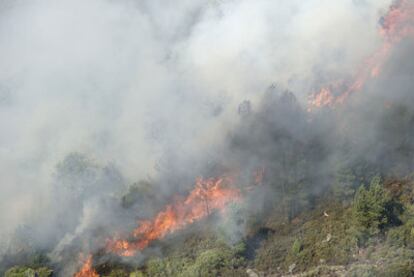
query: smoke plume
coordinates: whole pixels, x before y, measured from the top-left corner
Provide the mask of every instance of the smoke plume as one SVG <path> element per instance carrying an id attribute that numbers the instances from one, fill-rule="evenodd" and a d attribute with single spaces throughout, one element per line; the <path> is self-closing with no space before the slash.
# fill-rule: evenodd
<path id="1" fill-rule="evenodd" d="M 265 167 L 265 183 L 277 183 L 278 190 L 264 185 L 254 197 L 245 203 L 246 209 L 259 210 L 291 188 L 290 184 L 303 182 L 305 176 L 315 184 L 308 189 L 316 194 L 329 184 L 334 160 L 350 164 L 363 160 L 397 174 L 405 174 L 413 165 L 413 133 L 412 82 L 414 70 L 410 57 L 413 42 L 409 36 L 396 43 L 378 76 L 368 81 L 342 105 L 308 109 L 309 97 L 333 80 L 350 79 L 369 56 L 383 45 L 384 39 L 380 34 L 381 20 L 393 2 L 389 0 L 306 0 L 253 1 L 241 0 L 181 0 L 173 2 L 154 0 L 96 0 L 20 1 L 2 0 L 0 4 L 0 230 L 0 254 L 5 261 L 22 249 L 47 249 L 54 262 L 64 263 L 69 248 L 89 253 L 99 249 L 103 238 L 135 228 L 136 218 L 154 215 L 171 196 L 188 191 L 198 176 L 215 177 L 225 171 L 238 170 L 241 183 L 247 183 L 251 172 Z M 131 184 L 140 180 L 158 191 L 152 200 L 142 199 L 145 208 L 124 210 L 119 200 Z M 389 168 L 396 161 L 403 161 L 404 168 Z M 404 124 L 395 126 L 395 118 Z"/>

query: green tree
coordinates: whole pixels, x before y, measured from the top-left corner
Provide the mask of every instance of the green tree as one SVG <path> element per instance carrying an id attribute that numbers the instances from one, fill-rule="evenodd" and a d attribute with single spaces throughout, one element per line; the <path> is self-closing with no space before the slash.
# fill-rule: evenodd
<path id="1" fill-rule="evenodd" d="M 358 231 L 365 235 L 373 235 L 377 234 L 386 226 L 396 222 L 396 217 L 394 214 L 394 206 L 392 199 L 382 186 L 380 177 L 376 176 L 371 181 L 370 185 L 367 190 L 364 186 L 360 187 L 355 195 L 352 208 L 354 224 Z"/>

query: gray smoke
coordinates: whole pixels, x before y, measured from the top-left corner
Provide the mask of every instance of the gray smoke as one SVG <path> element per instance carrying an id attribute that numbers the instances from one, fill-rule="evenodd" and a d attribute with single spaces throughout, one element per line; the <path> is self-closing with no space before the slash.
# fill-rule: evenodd
<path id="1" fill-rule="evenodd" d="M 411 133 L 405 128 L 396 130 L 389 122 L 395 116 L 407 121 L 405 127 L 410 127 L 414 112 L 410 106 L 413 68 L 411 64 L 400 65 L 410 54 L 410 42 L 403 42 L 394 52 L 381 77 L 369 84 L 345 106 L 333 111 L 324 109 L 311 115 L 306 112 L 306 97 L 325 81 L 351 75 L 363 60 L 381 44 L 377 23 L 390 4 L 389 0 L 332 1 L 310 0 L 205 1 L 195 0 L 166 1 L 100 0 L 17 1 L 1 0 L 0 5 L 0 160 L 0 242 L 2 254 L 17 252 L 16 238 L 24 237 L 38 248 L 50 249 L 55 261 L 65 260 L 65 249 L 82 244 L 86 253 L 98 247 L 94 239 L 132 227 L 138 215 L 122 210 L 118 200 L 130 184 L 138 180 L 153 180 L 162 198 L 188 189 L 196 176 L 214 172 L 216 166 L 236 167 L 248 172 L 264 165 L 268 169 L 267 178 L 279 181 L 278 189 L 287 190 L 290 183 L 304 181 L 305 176 L 320 184 L 311 188 L 317 194 L 328 182 L 332 162 L 349 153 L 349 163 L 359 159 L 358 153 L 366 153 L 365 159 L 372 162 L 392 156 L 391 161 L 404 160 L 408 168 L 413 165 L 412 159 L 394 153 L 402 145 L 412 151 Z M 393 107 L 405 107 L 405 112 L 401 116 Z M 384 101 L 392 102 L 392 107 L 384 110 Z M 399 134 L 403 141 L 395 141 L 391 134 Z M 266 203 L 266 193 L 257 196 Z"/>

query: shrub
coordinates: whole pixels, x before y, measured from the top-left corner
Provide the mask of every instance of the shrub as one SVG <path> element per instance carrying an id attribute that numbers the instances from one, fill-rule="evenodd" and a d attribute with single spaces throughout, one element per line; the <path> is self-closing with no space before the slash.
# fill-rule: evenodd
<path id="1" fill-rule="evenodd" d="M 226 254 L 221 251 L 215 249 L 207 250 L 199 255 L 196 260 L 194 264 L 188 268 L 185 275 L 192 276 L 214 276 L 218 275 L 219 270 L 226 265 Z"/>
<path id="2" fill-rule="evenodd" d="M 23 267 L 19 266 L 16 266 L 11 268 L 5 272 L 5 277 L 48 277 L 52 276 L 53 272 L 51 269 L 45 267 L 41 267 L 36 269 L 29 268 L 24 266 Z"/>
<path id="3" fill-rule="evenodd" d="M 356 264 L 358 265 L 352 265 L 351 267 L 348 271 L 345 276 L 348 277 L 374 277 L 378 276 L 378 270 L 372 265 L 360 264 Z"/>
<path id="4" fill-rule="evenodd" d="M 302 248 L 303 247 L 301 242 L 297 239 L 296 239 L 293 244 L 291 250 L 293 255 L 297 255 L 301 252 Z"/>
<path id="5" fill-rule="evenodd" d="M 127 277 L 130 275 L 127 272 L 122 269 L 115 269 L 111 271 L 109 275 L 105 276 L 108 277 Z"/>
<path id="6" fill-rule="evenodd" d="M 147 272 L 149 276 L 155 276 L 153 277 L 160 276 L 167 276 L 166 264 L 165 263 L 162 259 L 158 258 L 152 258 L 154 259 L 150 259 L 147 263 Z"/>
<path id="7" fill-rule="evenodd" d="M 410 238 L 410 229 L 407 229 L 406 226 L 401 226 L 399 227 L 393 228 L 388 231 L 387 236 L 387 242 L 391 245 L 401 247 L 405 246 L 407 242 Z"/>
<path id="8" fill-rule="evenodd" d="M 392 200 L 386 192 L 381 184 L 381 180 L 378 176 L 373 178 L 368 189 L 363 186 L 359 188 L 355 196 L 352 209 L 354 223 L 361 236 L 368 236 L 377 234 L 386 226 L 396 222 L 394 211 L 394 207 L 395 205 Z"/>
<path id="9" fill-rule="evenodd" d="M 129 208 L 136 204 L 137 203 L 145 203 L 149 205 L 150 201 L 154 201 L 155 196 L 155 192 L 153 190 L 153 186 L 150 182 L 143 180 L 141 180 L 129 186 L 128 190 L 126 194 L 122 196 L 121 200 L 121 204 L 123 208 Z"/>
<path id="10" fill-rule="evenodd" d="M 389 265 L 385 268 L 385 271 L 380 274 L 379 275 L 379 276 L 384 277 L 410 277 L 414 275 L 413 267 L 412 262 L 408 261 L 404 261 L 406 262 L 399 262 L 393 263 Z"/>
<path id="11" fill-rule="evenodd" d="M 145 277 L 144 273 L 140 271 L 133 271 L 135 272 L 131 272 L 129 276 L 130 277 Z"/>
<path id="12" fill-rule="evenodd" d="M 244 247 L 240 245 L 232 249 L 224 248 L 219 248 L 209 249 L 202 252 L 198 255 L 194 262 L 185 268 L 181 276 L 240 276 L 240 270 L 237 269 L 244 263 L 244 259 L 239 255 L 240 251 L 244 251 Z"/>

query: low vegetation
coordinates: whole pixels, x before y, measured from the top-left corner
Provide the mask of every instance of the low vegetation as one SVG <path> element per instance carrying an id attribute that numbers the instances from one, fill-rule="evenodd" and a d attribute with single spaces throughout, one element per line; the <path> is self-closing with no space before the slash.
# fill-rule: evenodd
<path id="1" fill-rule="evenodd" d="M 403 180 L 382 179 L 378 176 L 373 176 L 368 184 L 353 185 L 355 178 L 347 176 L 347 189 L 338 190 L 336 186 L 325 193 L 316 201 L 308 201 L 309 209 L 305 209 L 293 215 L 282 201 L 280 205 L 273 205 L 270 210 L 265 211 L 260 222 L 252 218 L 246 221 L 247 233 L 236 242 L 230 244 L 228 237 L 212 224 L 203 224 L 209 226 L 201 231 L 187 233 L 178 239 L 181 243 L 171 241 L 161 245 L 163 256 L 152 255 L 140 265 L 133 268 L 117 265 L 105 273 L 101 272 L 101 276 L 116 277 L 172 276 L 260 276 L 264 275 L 281 276 L 288 274 L 300 276 L 414 276 L 414 182 L 410 177 Z M 52 276 L 54 271 L 46 267 L 13 266 L 5 272 L 5 277 Z M 125 209 L 134 202 L 131 194 L 137 195 L 136 184 L 127 197 L 121 198 Z M 281 212 L 290 212 L 290 217 L 279 216 Z M 320 204 L 311 207 L 312 202 Z"/>

